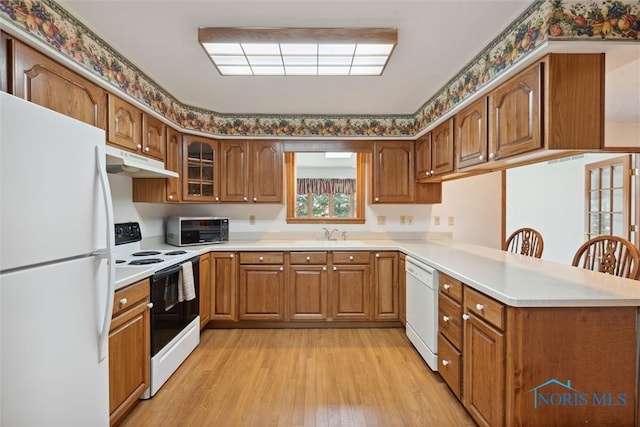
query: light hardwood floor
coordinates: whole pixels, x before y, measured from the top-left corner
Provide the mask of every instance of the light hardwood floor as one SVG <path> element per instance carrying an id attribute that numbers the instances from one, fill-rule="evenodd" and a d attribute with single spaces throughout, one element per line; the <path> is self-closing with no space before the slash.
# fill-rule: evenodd
<path id="1" fill-rule="evenodd" d="M 473 422 L 438 374 L 431 371 L 412 346 L 400 328 L 364 329 L 248 329 L 206 330 L 202 333 L 200 345 L 152 399 L 140 402 L 122 423 L 122 427 L 159 426 L 206 426 L 225 427 L 248 426 L 264 427 L 367 426 L 393 427 L 406 426 L 475 426 Z"/>

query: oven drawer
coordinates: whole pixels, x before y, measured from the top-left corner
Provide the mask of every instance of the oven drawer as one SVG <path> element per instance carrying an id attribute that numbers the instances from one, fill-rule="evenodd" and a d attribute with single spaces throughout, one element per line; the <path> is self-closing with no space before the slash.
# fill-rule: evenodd
<path id="1" fill-rule="evenodd" d="M 239 264 L 284 264 L 284 256 L 283 252 L 240 252 L 239 257 Z"/>
<path id="2" fill-rule="evenodd" d="M 141 301 L 149 300 L 150 288 L 150 282 L 149 278 L 115 292 L 114 299 L 114 303 L 112 312 L 112 316 L 115 316 L 127 310 Z"/>

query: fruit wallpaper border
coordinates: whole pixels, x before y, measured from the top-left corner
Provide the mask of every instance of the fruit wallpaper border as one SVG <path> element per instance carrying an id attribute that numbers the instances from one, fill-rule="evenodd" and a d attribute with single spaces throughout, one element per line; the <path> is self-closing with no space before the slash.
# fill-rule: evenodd
<path id="1" fill-rule="evenodd" d="M 201 109 L 181 103 L 74 17 L 52 0 L 0 0 L 0 20 L 55 50 L 96 77 L 139 101 L 186 131 L 197 131 L 219 136 L 284 137 L 312 138 L 327 137 L 386 137 L 410 137 L 415 135 L 548 41 L 612 41 L 640 42 L 640 1 L 622 1 L 616 0 L 590 1 L 536 0 L 527 9 L 441 89 L 412 115 L 238 115 Z"/>

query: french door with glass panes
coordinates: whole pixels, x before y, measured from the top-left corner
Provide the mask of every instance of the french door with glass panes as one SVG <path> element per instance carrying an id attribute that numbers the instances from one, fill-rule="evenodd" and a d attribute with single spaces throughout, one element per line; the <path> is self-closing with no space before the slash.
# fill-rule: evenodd
<path id="1" fill-rule="evenodd" d="M 585 238 L 589 239 L 601 235 L 613 235 L 625 238 L 638 245 L 637 219 L 638 215 L 638 208 L 632 200 L 638 200 L 637 195 L 637 167 L 631 155 L 622 156 L 586 165 L 585 175 L 586 205 Z"/>

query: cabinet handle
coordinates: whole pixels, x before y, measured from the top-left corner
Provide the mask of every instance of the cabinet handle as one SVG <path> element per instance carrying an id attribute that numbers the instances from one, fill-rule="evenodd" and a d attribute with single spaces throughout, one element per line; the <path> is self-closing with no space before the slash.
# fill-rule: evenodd
<path id="1" fill-rule="evenodd" d="M 484 310 L 484 306 L 483 305 L 478 303 L 477 305 L 476 303 L 476 308 L 479 312 L 480 311 Z"/>
<path id="2" fill-rule="evenodd" d="M 489 159 L 494 159 L 495 157 L 495 153 L 491 152 L 493 153 L 489 153 Z"/>
<path id="3" fill-rule="evenodd" d="M 257 197 L 253 197 L 253 201 L 256 202 L 258 201 Z"/>
<path id="4" fill-rule="evenodd" d="M 142 147 L 142 145 L 141 144 L 137 144 L 136 147 L 137 149 L 141 149 Z"/>
<path id="5" fill-rule="evenodd" d="M 484 161 L 485 159 L 483 155 L 479 155 L 478 159 L 481 161 Z"/>
<path id="6" fill-rule="evenodd" d="M 151 309 L 153 308 L 154 304 L 151 302 L 150 301 L 147 305 L 148 308 Z"/>
<path id="7" fill-rule="evenodd" d="M 378 258 L 380 257 L 380 254 L 378 253 L 376 253 L 375 257 Z"/>
<path id="8" fill-rule="evenodd" d="M 349 260 L 352 261 L 353 261 L 354 257 L 353 259 L 353 256 L 349 256 Z"/>
<path id="9" fill-rule="evenodd" d="M 337 267 L 335 265 L 333 268 L 334 271 L 337 271 Z"/>
<path id="10" fill-rule="evenodd" d="M 126 305 L 128 303 L 128 299 L 126 298 L 121 298 L 119 302 L 121 306 L 124 305 Z"/>
<path id="11" fill-rule="evenodd" d="M 442 318 L 444 322 L 448 322 L 450 319 L 450 317 L 445 315 Z"/>
<path id="12" fill-rule="evenodd" d="M 243 196 L 243 200 L 246 201 L 249 199 L 245 196 L 244 198 Z"/>
<path id="13" fill-rule="evenodd" d="M 462 315 L 462 319 L 466 321 L 467 320 L 471 317 L 469 315 L 465 313 L 465 314 Z"/>
<path id="14" fill-rule="evenodd" d="M 308 262 L 311 260 L 310 256 L 307 256 L 306 259 L 307 263 Z"/>
<path id="15" fill-rule="evenodd" d="M 260 263 L 261 262 L 262 262 L 264 258 L 261 256 L 259 258 Z"/>
<path id="16" fill-rule="evenodd" d="M 379 199 L 377 196 L 375 199 L 376 202 L 380 200 Z"/>
<path id="17" fill-rule="evenodd" d="M 445 283 L 443 286 L 444 290 L 449 290 L 451 287 L 451 285 Z"/>
<path id="18" fill-rule="evenodd" d="M 443 366 L 447 366 L 451 364 L 451 361 L 449 360 L 442 360 L 442 364 Z"/>
<path id="19" fill-rule="evenodd" d="M 281 271 L 285 270 L 284 269 L 283 266 L 280 266 L 279 269 Z"/>
<path id="20" fill-rule="evenodd" d="M 425 174 L 428 178 L 431 174 L 429 171 L 426 171 Z"/>
<path id="21" fill-rule="evenodd" d="M 219 201 L 219 197 L 216 196 L 215 199 L 215 201 Z"/>
<path id="22" fill-rule="evenodd" d="M 322 270 L 325 271 L 327 270 L 327 267 L 325 266 L 323 266 Z"/>
<path id="23" fill-rule="evenodd" d="M 149 147 L 145 147 L 144 150 L 145 152 L 149 152 L 150 150 L 150 148 Z"/>

